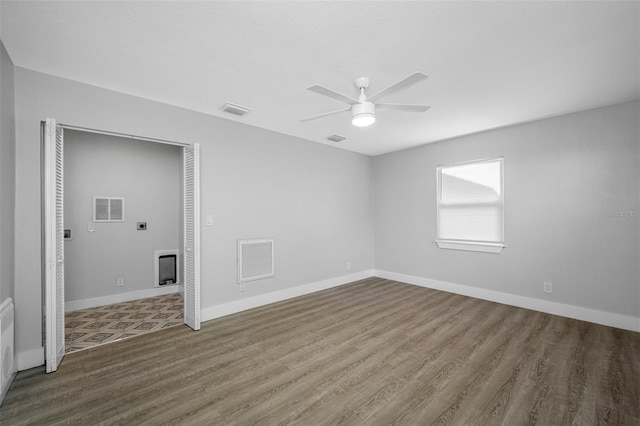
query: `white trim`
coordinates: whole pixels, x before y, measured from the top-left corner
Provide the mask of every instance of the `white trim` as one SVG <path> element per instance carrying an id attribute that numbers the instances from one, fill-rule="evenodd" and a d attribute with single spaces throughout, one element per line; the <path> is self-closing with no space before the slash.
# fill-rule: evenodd
<path id="1" fill-rule="evenodd" d="M 61 127 L 65 129 L 78 131 L 97 134 L 112 136 L 123 138 L 133 139 L 143 141 L 159 143 L 178 146 L 186 146 L 191 145 L 190 143 L 173 141 L 154 138 L 151 138 L 133 135 L 109 131 L 100 130 L 58 123 L 58 127 Z"/>
<path id="2" fill-rule="evenodd" d="M 202 321 L 206 321 L 258 307 L 297 297 L 346 284 L 373 276 L 373 270 L 366 270 L 360 272 L 319 281 L 306 284 L 242 299 L 217 305 L 212 306 L 202 309 L 201 314 Z"/>
<path id="3" fill-rule="evenodd" d="M 501 243 L 490 243 L 480 242 L 466 241 L 444 240 L 436 240 L 435 241 L 439 248 L 444 249 L 449 249 L 482 252 L 499 254 L 505 246 Z"/>
<path id="4" fill-rule="evenodd" d="M 504 156 L 499 156 L 495 157 L 490 157 L 478 159 L 468 160 L 451 163 L 444 164 L 440 164 L 436 167 L 440 168 L 443 167 L 458 166 L 467 164 L 471 164 L 481 162 L 485 162 L 497 160 L 504 160 Z"/>
<path id="5" fill-rule="evenodd" d="M 38 367 L 44 365 L 44 346 L 39 348 L 30 350 L 17 353 L 16 359 L 17 361 L 18 371 L 23 371 L 31 368 Z"/>
<path id="6" fill-rule="evenodd" d="M 555 302 L 501 292 L 431 279 L 383 270 L 374 270 L 374 276 L 424 287 L 453 293 L 537 311 L 599 324 L 632 331 L 640 332 L 640 317 L 635 317 Z"/>
<path id="7" fill-rule="evenodd" d="M 178 286 L 172 285 L 170 286 L 166 286 L 117 294 L 87 299 L 65 302 L 65 313 L 82 309 L 86 309 L 113 304 L 170 294 L 178 292 Z"/>

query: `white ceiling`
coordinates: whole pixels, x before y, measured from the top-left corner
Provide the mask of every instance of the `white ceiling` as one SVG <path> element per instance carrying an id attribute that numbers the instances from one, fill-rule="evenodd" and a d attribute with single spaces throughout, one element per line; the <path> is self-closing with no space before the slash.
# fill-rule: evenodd
<path id="1" fill-rule="evenodd" d="M 640 12 L 639 2 L 521 2 L 409 2 L 387 1 L 362 2 L 278 1 L 140 2 L 126 1 L 104 2 L 16 2 L 2 1 L 0 36 L 15 65 L 186 108 L 366 154 L 376 155 L 456 136 L 639 98 Z M 352 80 L 363 75 L 371 78 L 371 94 L 418 70 L 430 76 L 426 81 L 384 98 L 383 102 L 433 105 L 426 113 L 378 111 L 376 123 L 368 128 L 352 127 L 348 112 L 300 124 L 301 118 L 341 108 L 345 104 L 306 90 L 311 84 L 320 84 L 354 97 L 358 96 Z M 240 119 L 219 110 L 228 101 L 249 107 L 252 111 Z M 325 139 L 335 133 L 348 138 L 338 144 Z"/>

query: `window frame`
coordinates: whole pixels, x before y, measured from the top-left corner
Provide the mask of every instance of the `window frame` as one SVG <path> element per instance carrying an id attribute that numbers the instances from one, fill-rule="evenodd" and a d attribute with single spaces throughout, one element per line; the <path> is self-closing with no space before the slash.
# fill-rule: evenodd
<path id="1" fill-rule="evenodd" d="M 437 185 L 436 192 L 436 238 L 434 241 L 440 249 L 446 249 L 461 250 L 499 254 L 505 246 L 505 231 L 504 227 L 505 217 L 505 197 L 504 188 L 505 190 L 504 179 L 505 172 L 504 163 L 504 157 L 494 157 L 475 160 L 465 161 L 436 166 L 436 181 Z M 500 192 L 502 207 L 502 241 L 486 241 L 459 239 L 454 239 L 440 238 L 440 224 L 442 189 L 442 169 L 445 168 L 469 164 L 493 162 L 500 162 L 501 173 L 500 174 Z"/>

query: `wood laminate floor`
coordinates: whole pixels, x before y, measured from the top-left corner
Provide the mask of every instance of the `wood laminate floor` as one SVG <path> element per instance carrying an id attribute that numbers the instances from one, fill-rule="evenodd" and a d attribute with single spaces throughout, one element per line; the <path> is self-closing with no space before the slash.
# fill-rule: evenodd
<path id="1" fill-rule="evenodd" d="M 18 373 L 0 410 L 0 421 L 3 425 L 30 424 L 201 424 L 212 425 L 283 424 L 318 425 L 352 424 L 461 425 L 553 425 L 640 424 L 640 334 L 381 279 L 373 278 L 206 322 L 198 333 L 181 326 L 67 355 L 56 373 L 46 375 L 42 367 Z"/>

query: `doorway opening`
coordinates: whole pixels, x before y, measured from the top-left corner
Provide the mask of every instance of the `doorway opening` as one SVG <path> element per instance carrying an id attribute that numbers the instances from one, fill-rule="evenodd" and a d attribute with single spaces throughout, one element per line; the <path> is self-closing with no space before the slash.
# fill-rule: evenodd
<path id="1" fill-rule="evenodd" d="M 75 130 L 64 129 L 64 182 L 65 320 L 65 353 L 72 352 L 155 331 L 182 322 L 183 309 L 176 310 L 177 299 L 182 300 L 178 276 L 183 275 L 180 264 L 157 263 L 157 253 L 172 253 L 177 261 L 182 230 L 180 226 L 182 210 L 181 188 L 182 184 L 182 147 Z M 162 286 L 156 279 L 157 272 L 162 272 Z M 173 250 L 161 250 L 168 247 Z"/>
<path id="2" fill-rule="evenodd" d="M 175 290 L 168 291 L 165 285 L 162 294 L 128 292 L 137 295 L 149 295 L 153 297 L 174 293 L 183 294 L 183 322 L 195 330 L 200 329 L 199 243 L 199 144 L 186 144 L 58 124 L 54 119 L 48 119 L 43 124 L 43 237 L 44 339 L 46 372 L 55 371 L 65 352 L 65 236 L 67 242 L 81 235 L 95 237 L 101 230 L 103 235 L 116 234 L 128 234 L 123 243 L 112 243 L 104 245 L 110 254 L 121 254 L 133 258 L 143 249 L 134 247 L 134 241 L 144 240 L 153 222 L 136 217 L 135 205 L 144 205 L 144 190 L 133 197 L 136 201 L 128 204 L 125 197 L 114 193 L 105 194 L 94 191 L 91 220 L 86 221 L 86 213 L 74 226 L 80 231 L 75 233 L 65 220 L 65 158 L 64 154 L 65 134 L 80 134 L 85 138 L 97 136 L 115 138 L 131 147 L 136 143 L 150 143 L 157 148 L 180 151 L 183 166 L 175 176 L 181 176 L 181 184 L 176 184 L 183 209 L 178 208 L 179 227 L 177 240 L 182 261 L 178 267 L 181 277 L 178 284 L 171 285 Z M 105 286 L 99 286 L 97 297 L 80 297 L 81 304 L 94 304 L 116 296 L 115 306 L 132 301 L 131 294 L 127 295 L 121 289 L 119 295 L 100 295 Z M 111 283 L 116 287 L 125 287 L 127 282 L 134 285 L 141 279 L 133 272 L 118 271 Z M 80 274 L 72 279 L 81 281 L 98 277 L 95 272 L 99 265 L 88 269 L 78 268 Z M 106 160 L 107 156 L 101 153 L 97 167 L 98 182 L 103 169 L 120 165 Z M 146 175 L 138 173 L 138 178 L 125 178 L 127 190 L 135 186 Z M 141 165 L 144 155 L 126 159 L 133 163 L 134 168 Z M 147 259 L 151 277 L 146 283 L 152 283 L 153 249 Z M 154 210 L 161 210 L 166 204 L 143 213 L 152 215 Z M 155 245 L 160 244 L 156 241 L 150 247 L 158 249 Z M 68 311 L 77 310 L 78 303 Z M 105 226 L 120 224 L 119 228 Z M 127 274 L 131 274 L 132 281 L 127 280 Z M 74 301 L 66 299 L 67 304 Z"/>

